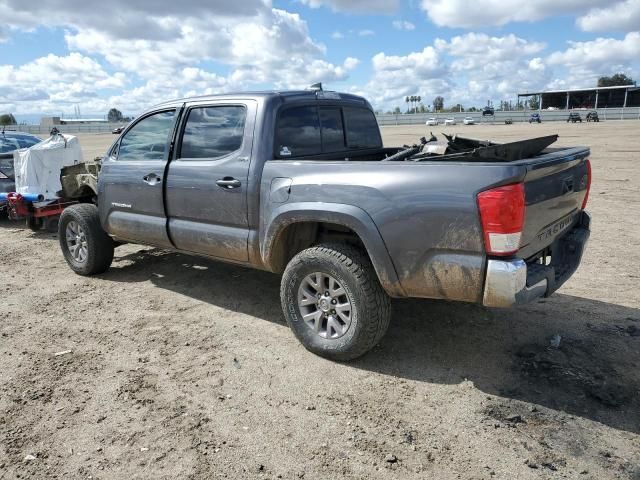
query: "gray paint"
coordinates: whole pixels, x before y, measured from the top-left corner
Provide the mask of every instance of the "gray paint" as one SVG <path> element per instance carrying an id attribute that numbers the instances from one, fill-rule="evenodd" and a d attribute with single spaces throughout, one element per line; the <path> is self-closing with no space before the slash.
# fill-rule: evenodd
<path id="1" fill-rule="evenodd" d="M 314 92 L 273 93 L 213 96 L 170 102 L 154 108 L 243 103 L 251 110 L 251 126 L 248 118 L 243 146 L 239 151 L 224 158 L 197 162 L 178 159 L 175 148 L 164 174 L 163 189 L 149 190 L 140 186 L 136 178 L 150 167 L 131 166 L 107 156 L 100 179 L 100 208 L 104 228 L 112 235 L 273 271 L 277 270 L 272 253 L 285 228 L 295 222 L 323 222 L 341 224 L 353 230 L 365 245 L 381 283 L 390 295 L 482 302 L 487 261 L 476 199 L 477 193 L 491 187 L 522 181 L 526 181 L 527 211 L 521 258 L 551 244 L 557 235 L 538 241 L 536 235 L 546 226 L 578 209 L 585 193 L 580 183 L 588 148 L 551 150 L 533 159 L 507 163 L 467 163 L 459 161 L 397 162 L 329 160 L 273 160 L 275 120 L 280 106 L 315 101 Z M 231 177 L 241 180 L 241 187 L 228 192 L 216 186 L 216 179 Z M 340 103 L 370 107 L 363 98 L 343 94 Z M 575 191 L 564 194 L 560 191 L 568 176 L 574 179 Z M 127 215 L 110 205 L 115 202 L 135 205 Z M 319 104 L 333 104 L 337 102 L 318 100 Z M 164 223 L 165 233 L 159 231 Z"/>

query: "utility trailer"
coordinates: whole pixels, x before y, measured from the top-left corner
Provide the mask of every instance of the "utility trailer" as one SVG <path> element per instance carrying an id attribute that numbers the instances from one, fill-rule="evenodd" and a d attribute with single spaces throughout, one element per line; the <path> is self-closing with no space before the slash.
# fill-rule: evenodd
<path id="1" fill-rule="evenodd" d="M 24 195 L 13 192 L 6 194 L 6 198 L 8 206 L 7 210 L 9 218 L 13 220 L 18 220 L 25 219 L 27 227 L 34 231 L 39 231 L 44 227 L 47 231 L 52 233 L 57 232 L 59 219 L 60 215 L 65 208 L 78 202 L 79 201 L 60 198 L 53 200 L 44 200 L 41 195 L 37 196 L 28 194 Z"/>

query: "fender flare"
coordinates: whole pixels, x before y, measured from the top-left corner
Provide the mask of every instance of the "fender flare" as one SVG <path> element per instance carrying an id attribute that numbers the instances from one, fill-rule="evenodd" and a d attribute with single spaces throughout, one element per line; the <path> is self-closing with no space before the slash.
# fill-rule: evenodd
<path id="1" fill-rule="evenodd" d="M 275 271 L 275 266 L 271 263 L 274 250 L 279 237 L 286 227 L 295 223 L 310 222 L 323 222 L 337 224 L 349 228 L 355 232 L 363 242 L 381 284 L 387 293 L 393 297 L 407 297 L 401 285 L 394 266 L 385 244 L 374 222 L 366 211 L 358 207 L 344 204 L 317 202 L 297 202 L 279 206 L 271 211 L 260 232 L 260 255 L 265 266 L 271 271 Z"/>

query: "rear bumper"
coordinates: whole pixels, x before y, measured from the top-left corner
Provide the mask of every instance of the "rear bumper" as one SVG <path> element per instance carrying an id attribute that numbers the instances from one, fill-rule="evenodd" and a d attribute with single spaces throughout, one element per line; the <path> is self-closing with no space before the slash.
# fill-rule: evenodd
<path id="1" fill-rule="evenodd" d="M 582 212 L 579 220 L 575 227 L 565 235 L 558 239 L 552 246 L 551 263 L 547 265 L 532 263 L 528 264 L 522 259 L 501 260 L 489 259 L 487 264 L 486 277 L 483 296 L 483 305 L 491 307 L 507 307 L 527 303 L 537 298 L 549 296 L 559 288 L 575 271 L 579 265 L 590 234 L 590 215 L 586 212 Z"/>

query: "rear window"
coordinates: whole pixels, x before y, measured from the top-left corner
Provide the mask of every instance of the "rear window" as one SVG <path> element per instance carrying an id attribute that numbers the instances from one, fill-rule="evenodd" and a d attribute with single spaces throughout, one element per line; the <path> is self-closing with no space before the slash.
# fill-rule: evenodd
<path id="1" fill-rule="evenodd" d="M 305 106 L 283 110 L 280 114 L 276 131 L 276 154 L 281 158 L 313 155 L 321 153 L 321 143 L 320 126 L 317 107 L 313 106 Z"/>
<path id="2" fill-rule="evenodd" d="M 345 145 L 344 130 L 341 109 L 338 107 L 319 107 L 322 137 L 322 148 L 323 152 L 328 152 L 341 151 L 345 149 Z"/>
<path id="3" fill-rule="evenodd" d="M 24 148 L 28 148 L 42 141 L 36 137 L 24 135 L 4 135 L 0 134 L 0 153 L 6 153 L 11 152 L 18 149 Z"/>
<path id="4" fill-rule="evenodd" d="M 347 135 L 347 144 L 349 148 L 378 148 L 382 147 L 382 143 L 374 113 L 368 109 L 345 107 L 344 113 Z"/>

